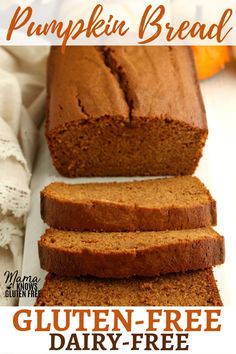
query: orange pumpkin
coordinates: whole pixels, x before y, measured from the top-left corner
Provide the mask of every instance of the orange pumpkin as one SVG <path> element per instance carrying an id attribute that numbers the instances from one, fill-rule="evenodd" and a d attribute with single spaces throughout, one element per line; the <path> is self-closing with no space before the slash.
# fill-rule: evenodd
<path id="1" fill-rule="evenodd" d="M 195 46 L 192 47 L 195 60 L 196 67 L 199 79 L 204 80 L 211 77 L 223 69 L 230 60 L 231 56 L 230 48 L 226 46 Z"/>

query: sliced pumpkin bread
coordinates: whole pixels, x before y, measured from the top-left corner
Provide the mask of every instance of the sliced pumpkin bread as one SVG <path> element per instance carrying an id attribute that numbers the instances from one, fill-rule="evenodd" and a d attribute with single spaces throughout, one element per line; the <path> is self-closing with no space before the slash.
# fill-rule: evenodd
<path id="1" fill-rule="evenodd" d="M 67 184 L 58 182 L 52 183 L 43 189 L 41 196 L 41 211 L 42 219 L 50 226 L 54 228 L 81 231 L 103 231 L 107 232 L 120 231 L 154 231 L 188 229 L 211 226 L 216 224 L 216 203 L 206 188 L 198 178 L 191 176 L 178 177 L 139 181 L 115 183 L 105 183 Z"/>
<path id="2" fill-rule="evenodd" d="M 42 289 L 36 302 L 36 306 L 221 306 L 222 303 L 213 274 L 212 269 L 190 272 L 164 275 L 160 277 L 152 278 L 136 278 L 113 280 L 107 279 L 87 278 L 80 278 L 62 277 L 49 273 Z"/>
<path id="3" fill-rule="evenodd" d="M 211 228 L 203 228 L 188 230 L 149 232 L 122 232 L 104 233 L 63 231 L 50 228 L 46 232 L 41 238 L 39 242 L 39 255 L 41 267 L 49 272 L 69 276 L 74 276 L 89 275 L 107 278 L 107 277 L 116 278 L 128 277 L 136 275 L 143 276 L 157 276 L 161 274 L 175 272 L 208 268 L 220 264 L 224 262 L 224 238 Z"/>

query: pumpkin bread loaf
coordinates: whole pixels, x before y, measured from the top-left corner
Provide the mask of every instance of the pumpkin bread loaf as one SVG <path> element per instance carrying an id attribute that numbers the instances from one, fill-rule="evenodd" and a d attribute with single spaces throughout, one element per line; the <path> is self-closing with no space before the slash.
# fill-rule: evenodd
<path id="1" fill-rule="evenodd" d="M 200 228 L 198 229 L 188 230 L 153 232 L 142 232 L 104 233 L 63 231 L 54 229 L 48 229 L 39 242 L 39 255 L 41 268 L 53 273 L 68 276 L 81 276 L 90 275 L 102 278 L 124 278 L 134 276 L 157 276 L 161 274 L 208 268 L 220 264 L 224 263 L 224 239 L 211 228 Z"/>
<path id="2" fill-rule="evenodd" d="M 136 278 L 113 280 L 109 279 L 83 278 L 74 278 L 57 276 L 49 273 L 42 289 L 36 302 L 36 306 L 221 306 L 222 304 L 213 274 L 211 269 L 184 273 L 169 274 L 154 278 Z"/>
<path id="3" fill-rule="evenodd" d="M 142 46 L 138 47 L 89 47 L 73 46 L 66 49 L 65 54 L 61 53 L 61 47 L 53 47 L 49 56 L 48 71 L 48 113 L 46 125 L 46 135 L 53 162 L 59 173 L 67 177 L 84 176 L 151 176 L 186 175 L 194 172 L 202 153 L 208 131 L 204 107 L 195 70 L 191 49 L 187 47 Z"/>
<path id="4" fill-rule="evenodd" d="M 115 231 L 154 231 L 188 229 L 211 226 L 216 224 L 216 203 L 204 185 L 195 177 L 187 176 L 140 181 L 113 183 L 97 183 L 77 184 L 73 185 L 57 182 L 51 184 L 44 188 L 41 194 L 41 212 L 42 218 L 49 226 L 60 229 L 83 231 L 103 231 L 108 232 Z"/>

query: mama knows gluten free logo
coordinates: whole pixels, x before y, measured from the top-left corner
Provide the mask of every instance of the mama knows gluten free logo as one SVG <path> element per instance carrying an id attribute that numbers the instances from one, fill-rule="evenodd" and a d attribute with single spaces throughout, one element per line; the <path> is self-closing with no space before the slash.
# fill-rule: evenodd
<path id="1" fill-rule="evenodd" d="M 7 271 L 4 273 L 5 279 L 5 297 L 14 297 L 18 298 L 27 297 L 36 297 L 39 295 L 38 284 L 40 280 L 37 276 L 20 276 L 18 270 L 17 270 L 13 272 Z"/>

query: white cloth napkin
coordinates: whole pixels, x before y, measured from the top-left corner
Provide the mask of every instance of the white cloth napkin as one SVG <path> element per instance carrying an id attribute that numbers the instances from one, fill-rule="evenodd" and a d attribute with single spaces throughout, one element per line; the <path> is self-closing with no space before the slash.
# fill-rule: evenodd
<path id="1" fill-rule="evenodd" d="M 16 303 L 18 299 L 12 299 L 4 298 L 4 274 L 6 270 L 12 271 L 21 269 L 24 229 L 26 217 L 30 206 L 30 190 L 29 185 L 37 143 L 38 128 L 44 113 L 45 102 L 46 60 L 48 52 L 48 48 L 44 47 L 22 47 L 0 47 L 0 305 L 12 305 Z"/>

